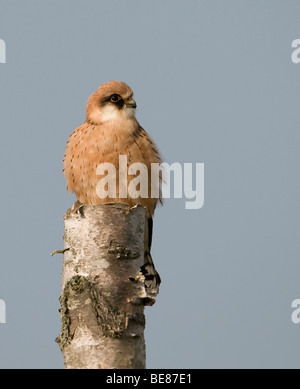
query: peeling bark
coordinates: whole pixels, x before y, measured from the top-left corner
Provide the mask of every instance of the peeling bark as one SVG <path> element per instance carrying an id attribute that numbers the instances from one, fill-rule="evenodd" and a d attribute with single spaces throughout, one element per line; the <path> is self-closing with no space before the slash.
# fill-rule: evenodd
<path id="1" fill-rule="evenodd" d="M 145 368 L 145 351 L 144 330 L 145 326 L 144 305 L 149 303 L 151 297 L 147 296 L 144 284 L 145 279 L 140 269 L 144 262 L 144 244 L 145 210 L 141 205 L 130 209 L 127 205 L 115 203 L 95 206 L 85 205 L 79 208 L 80 212 L 74 213 L 68 210 L 64 217 L 65 230 L 64 243 L 64 261 L 62 277 L 62 293 L 60 299 L 61 307 L 60 311 L 62 325 L 60 334 L 56 340 L 62 351 L 66 368 L 76 369 L 83 368 L 109 369 L 116 368 L 132 369 Z"/>

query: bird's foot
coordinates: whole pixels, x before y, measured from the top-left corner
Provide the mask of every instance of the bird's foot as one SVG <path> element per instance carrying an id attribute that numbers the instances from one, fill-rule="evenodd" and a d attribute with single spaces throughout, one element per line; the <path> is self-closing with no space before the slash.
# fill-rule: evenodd
<path id="1" fill-rule="evenodd" d="M 82 216 L 83 217 L 84 217 L 83 210 L 83 203 L 79 202 L 81 201 L 76 200 L 73 205 L 71 209 L 71 213 L 78 214 Z"/>

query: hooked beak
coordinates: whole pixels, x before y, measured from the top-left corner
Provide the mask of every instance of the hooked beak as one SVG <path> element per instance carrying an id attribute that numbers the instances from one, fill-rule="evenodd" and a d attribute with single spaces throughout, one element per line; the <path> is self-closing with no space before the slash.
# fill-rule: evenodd
<path id="1" fill-rule="evenodd" d="M 125 101 L 125 104 L 130 108 L 134 108 L 134 110 L 137 106 L 137 105 L 134 99 L 130 98 L 132 99 Z"/>

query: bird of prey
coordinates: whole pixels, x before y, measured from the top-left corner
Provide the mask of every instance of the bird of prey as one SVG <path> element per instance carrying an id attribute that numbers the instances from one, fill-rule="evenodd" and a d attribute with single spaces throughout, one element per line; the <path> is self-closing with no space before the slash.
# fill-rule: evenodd
<path id="1" fill-rule="evenodd" d="M 145 277 L 146 290 L 150 296 L 156 296 L 159 289 L 160 277 L 155 269 L 150 252 L 152 238 L 153 216 L 156 207 L 162 196 L 151 197 L 151 163 L 161 164 L 161 159 L 158 149 L 147 133 L 140 125 L 135 117 L 136 105 L 131 88 L 123 82 L 117 81 L 111 81 L 101 85 L 88 99 L 86 107 L 86 121 L 73 131 L 67 143 L 64 159 L 64 174 L 66 178 L 68 192 L 75 192 L 77 199 L 80 203 L 94 205 L 115 202 L 126 203 L 131 207 L 140 204 L 145 207 L 146 220 L 145 227 L 145 260 L 141 270 Z M 120 195 L 119 190 L 122 184 L 129 185 L 126 171 L 126 182 L 119 182 L 119 155 L 126 156 L 128 166 L 134 163 L 142 163 L 147 167 L 148 173 L 147 178 L 148 196 L 143 197 L 128 193 L 126 198 Z M 103 163 L 110 163 L 116 168 L 116 192 L 113 198 L 102 198 L 97 195 L 97 184 L 99 180 L 96 167 Z"/>

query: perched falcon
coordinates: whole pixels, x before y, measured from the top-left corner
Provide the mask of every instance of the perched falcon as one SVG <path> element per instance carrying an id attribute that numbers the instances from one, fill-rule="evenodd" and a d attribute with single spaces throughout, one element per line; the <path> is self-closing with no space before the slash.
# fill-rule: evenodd
<path id="1" fill-rule="evenodd" d="M 162 163 L 157 147 L 146 132 L 140 125 L 135 117 L 136 103 L 133 97 L 133 91 L 126 83 L 118 81 L 111 81 L 101 85 L 89 98 L 86 107 L 86 121 L 73 131 L 67 143 L 64 161 L 64 174 L 66 178 L 68 192 L 75 192 L 77 199 L 80 203 L 94 205 L 112 202 L 126 203 L 131 207 L 138 204 L 144 205 L 146 212 L 145 245 L 145 262 L 141 270 L 145 276 L 146 289 L 149 295 L 156 296 L 159 288 L 160 278 L 154 267 L 150 252 L 152 236 L 152 218 L 157 204 L 161 199 L 161 195 L 151 198 L 151 163 Z M 122 183 L 119 182 L 119 155 L 127 156 L 127 166 L 136 163 L 143 163 L 148 169 L 148 198 L 132 196 L 128 193 L 126 198 L 119 195 L 119 188 Z M 96 173 L 98 164 L 109 163 L 114 165 L 117 179 L 116 198 L 102 198 L 97 195 L 97 184 L 100 178 Z M 126 186 L 131 181 L 126 177 Z"/>

